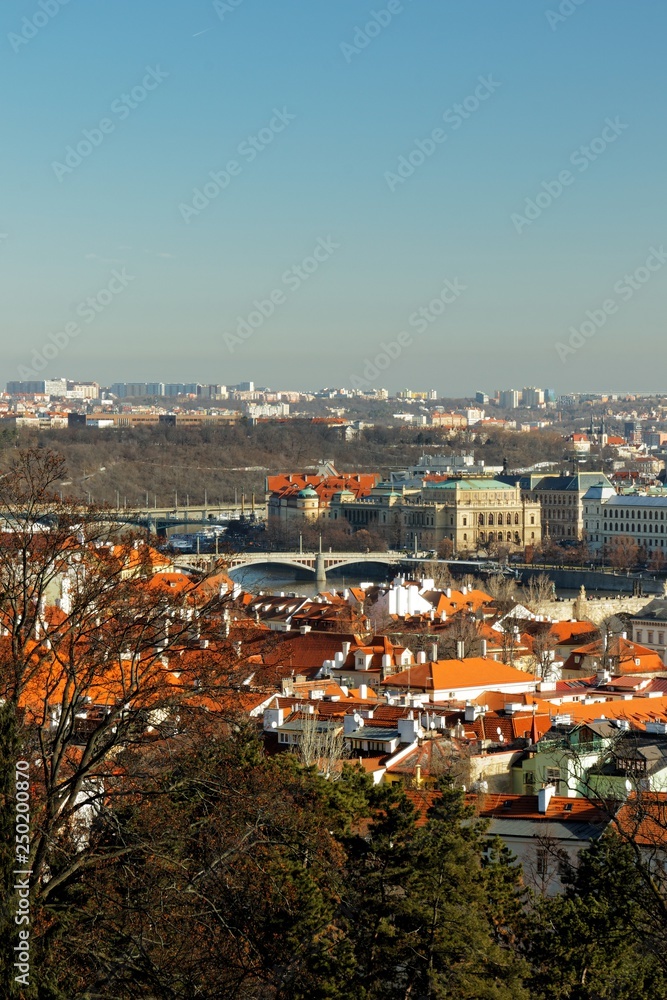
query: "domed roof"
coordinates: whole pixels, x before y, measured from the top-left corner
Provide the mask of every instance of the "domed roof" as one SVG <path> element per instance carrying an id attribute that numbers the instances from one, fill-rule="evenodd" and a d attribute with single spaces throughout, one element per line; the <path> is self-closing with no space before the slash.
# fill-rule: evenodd
<path id="1" fill-rule="evenodd" d="M 318 494 L 312 487 L 308 486 L 298 492 L 297 497 L 300 498 L 314 499 L 318 499 Z"/>

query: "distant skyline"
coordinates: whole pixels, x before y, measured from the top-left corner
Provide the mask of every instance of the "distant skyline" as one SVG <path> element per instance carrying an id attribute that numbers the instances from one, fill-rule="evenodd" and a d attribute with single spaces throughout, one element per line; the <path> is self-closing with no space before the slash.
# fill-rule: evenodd
<path id="1" fill-rule="evenodd" d="M 23 0 L 0 10 L 5 153 L 0 170 L 5 196 L 0 210 L 1 382 L 32 377 L 151 381 L 254 382 L 284 389 L 349 386 L 382 354 L 389 360 L 372 387 L 436 389 L 446 397 L 534 385 L 567 391 L 654 392 L 664 343 L 667 225 L 664 194 L 667 9 L 657 0 L 631 8 L 620 0 L 556 0 L 513 6 L 486 0 L 386 0 L 293 6 L 262 0 L 195 0 L 188 4 Z"/>

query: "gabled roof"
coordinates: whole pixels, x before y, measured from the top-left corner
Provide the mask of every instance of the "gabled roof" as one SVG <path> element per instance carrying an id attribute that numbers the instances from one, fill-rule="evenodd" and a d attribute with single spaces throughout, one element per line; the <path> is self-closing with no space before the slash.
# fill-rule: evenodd
<path id="1" fill-rule="evenodd" d="M 447 773 L 452 763 L 452 744 L 449 739 L 438 738 L 425 740 L 422 745 L 416 747 L 396 763 L 390 765 L 386 770 L 390 773 L 413 775 L 418 765 L 420 767 L 422 777 L 429 776 L 436 776 Z"/>
<path id="2" fill-rule="evenodd" d="M 606 653 L 613 665 L 613 669 L 621 673 L 634 673 L 637 668 L 645 672 L 650 671 L 660 672 L 666 669 L 664 664 L 658 653 L 651 649 L 626 639 L 621 636 L 615 636 L 609 641 Z M 603 657 L 605 653 L 602 638 L 593 642 L 574 648 L 564 665 L 564 669 L 571 670 L 579 669 L 582 659 L 590 657 Z"/>

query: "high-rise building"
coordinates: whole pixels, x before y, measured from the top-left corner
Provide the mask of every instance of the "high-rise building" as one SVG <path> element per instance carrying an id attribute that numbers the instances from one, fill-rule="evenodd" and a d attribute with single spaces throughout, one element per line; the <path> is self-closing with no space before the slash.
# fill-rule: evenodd
<path id="1" fill-rule="evenodd" d="M 49 379 L 44 381 L 44 393 L 51 396 L 65 396 L 67 392 L 67 380 L 63 378 L 56 379 Z"/>
<path id="2" fill-rule="evenodd" d="M 545 401 L 544 396 L 544 390 L 533 387 L 527 387 L 523 389 L 522 400 L 524 406 L 533 408 L 536 407 L 543 406 Z"/>
<path id="3" fill-rule="evenodd" d="M 519 399 L 520 395 L 518 390 L 512 389 L 507 390 L 501 390 L 499 397 L 499 404 L 502 409 L 517 409 L 519 406 Z"/>
<path id="4" fill-rule="evenodd" d="M 629 444 L 636 445 L 641 444 L 642 438 L 642 426 L 640 420 L 629 420 L 624 423 L 624 437 Z"/>
<path id="5" fill-rule="evenodd" d="M 45 384 L 44 380 L 36 380 L 34 381 L 8 381 L 6 385 L 7 392 L 11 395 L 41 395 L 45 394 Z"/>

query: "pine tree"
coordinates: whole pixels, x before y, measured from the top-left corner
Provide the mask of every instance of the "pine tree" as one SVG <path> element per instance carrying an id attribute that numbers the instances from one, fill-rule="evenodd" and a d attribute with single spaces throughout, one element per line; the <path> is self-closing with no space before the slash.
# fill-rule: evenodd
<path id="1" fill-rule="evenodd" d="M 606 835 L 581 854 L 579 866 L 573 870 L 565 895 L 538 900 L 531 917 L 532 931 L 529 941 L 528 956 L 533 967 L 532 996 L 549 1000 L 634 1000 L 638 997 L 667 998 L 667 980 L 664 967 L 657 954 L 658 943 L 652 937 L 650 925 L 650 903 L 644 878 L 631 847 L 613 835 Z"/>
<path id="2" fill-rule="evenodd" d="M 488 890 L 489 874 L 485 873 L 483 828 L 465 805 L 463 792 L 444 780 L 423 825 L 400 796 L 372 826 L 368 854 L 356 859 L 353 882 L 357 916 L 350 933 L 355 938 L 358 969 L 358 995 L 367 1000 L 416 998 L 434 1000 L 528 1000 L 521 981 L 526 969 L 513 950 L 504 946 L 499 930 L 505 919 Z M 502 874 L 511 884 L 509 865 Z"/>

